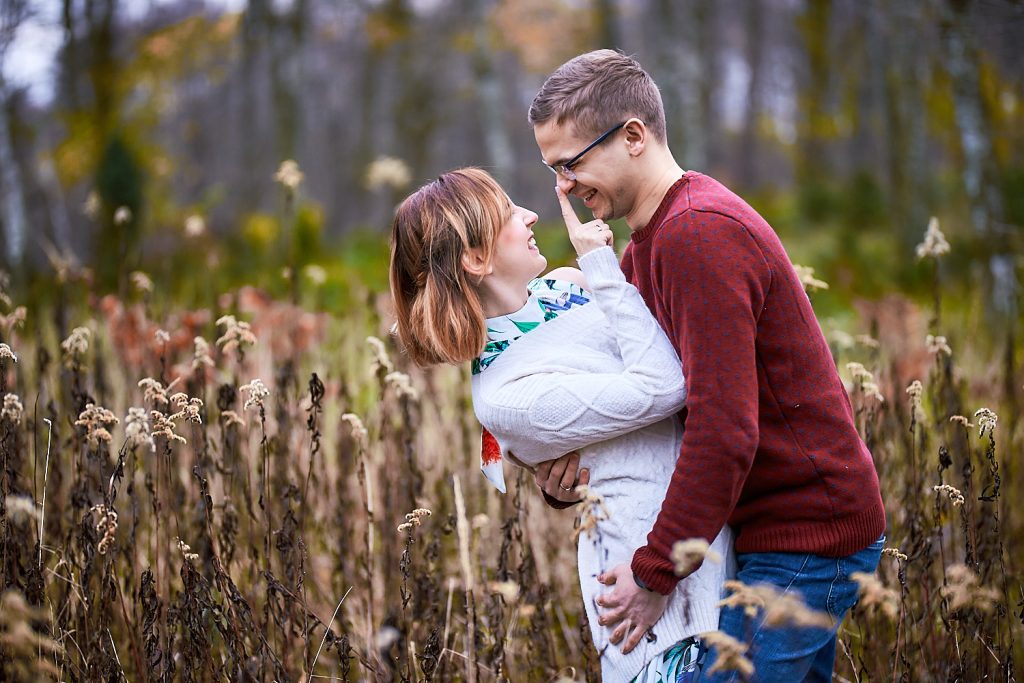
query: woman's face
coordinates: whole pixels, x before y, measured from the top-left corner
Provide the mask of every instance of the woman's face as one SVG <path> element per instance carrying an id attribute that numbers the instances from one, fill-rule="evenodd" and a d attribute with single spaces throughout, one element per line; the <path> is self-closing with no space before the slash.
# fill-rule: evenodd
<path id="1" fill-rule="evenodd" d="M 494 254 L 492 259 L 490 276 L 499 281 L 515 286 L 524 285 L 544 271 L 548 263 L 536 245 L 532 228 L 538 219 L 537 214 L 525 208 L 513 205 L 512 216 L 501 229 L 497 237 Z"/>

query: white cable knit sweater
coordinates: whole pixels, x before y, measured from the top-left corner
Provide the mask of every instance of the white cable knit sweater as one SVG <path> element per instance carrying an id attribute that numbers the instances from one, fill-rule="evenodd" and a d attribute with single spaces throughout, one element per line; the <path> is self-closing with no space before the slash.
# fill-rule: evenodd
<path id="1" fill-rule="evenodd" d="M 472 381 L 474 408 L 479 420 L 497 439 L 503 450 L 532 465 L 574 450 L 581 451 L 581 465 L 590 468 L 592 489 L 602 496 L 607 515 L 591 534 L 580 536 L 578 558 L 581 588 L 594 641 L 601 657 L 603 678 L 605 682 L 630 681 L 649 660 L 683 638 L 717 628 L 722 584 L 732 561 L 732 533 L 726 526 L 711 546 L 723 561 L 706 561 L 699 570 L 678 584 L 661 619 L 654 627 L 656 642 L 644 641 L 627 656 L 608 642 L 612 630 L 598 625 L 595 597 L 607 589 L 596 581 L 597 574 L 631 560 L 635 549 L 643 545 L 663 502 L 681 445 L 683 427 L 675 415 L 685 403 L 685 385 L 680 362 L 671 344 L 634 287 L 626 282 L 612 248 L 603 246 L 578 259 L 594 298 L 593 303 L 565 312 L 519 338 Z"/>

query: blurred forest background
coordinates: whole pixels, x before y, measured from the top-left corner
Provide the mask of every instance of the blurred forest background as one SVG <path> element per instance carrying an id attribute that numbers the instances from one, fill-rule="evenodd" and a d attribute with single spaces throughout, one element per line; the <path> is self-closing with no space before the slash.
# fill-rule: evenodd
<path id="1" fill-rule="evenodd" d="M 581 51 L 614 46 L 639 58 L 661 87 L 678 162 L 724 181 L 768 218 L 801 271 L 879 473 L 889 522 L 887 548 L 877 579 L 841 629 L 836 680 L 1013 680 L 1024 655 L 1024 466 L 1021 282 L 1024 277 L 1024 1 L 1006 0 L 0 0 L 0 680 L 598 680 L 600 660 L 589 639 L 572 552 L 574 515 L 546 509 L 527 474 L 509 472 L 509 495 L 494 494 L 478 475 L 480 430 L 471 410 L 468 368 L 414 369 L 388 334 L 387 238 L 393 207 L 404 194 L 449 168 L 475 164 L 493 171 L 516 201 L 541 213 L 537 237 L 552 266 L 572 263 L 571 249 L 525 115 L 548 72 Z"/>
<path id="2" fill-rule="evenodd" d="M 709 173 L 745 196 L 780 232 L 795 261 L 811 265 L 832 287 L 817 303 L 828 315 L 842 310 L 852 296 L 875 298 L 888 291 L 927 292 L 927 278 L 908 255 L 934 214 L 956 246 L 945 267 L 964 291 L 980 287 L 989 308 L 1011 318 L 1017 314 L 1024 199 L 1024 4 L 1011 0 L 894 2 L 811 0 L 376 0 L 180 0 L 3 0 L 0 54 L 31 51 L 41 25 L 58 44 L 46 84 L 27 83 L 7 66 L 0 84 L 0 185 L 6 270 L 27 277 L 50 277 L 49 260 L 90 266 L 101 291 L 124 288 L 129 271 L 143 269 L 178 295 L 193 296 L 195 270 L 201 264 L 215 291 L 243 281 L 285 289 L 280 267 L 318 264 L 327 274 L 325 305 L 338 305 L 352 268 L 373 287 L 383 287 L 384 237 L 395 199 L 445 170 L 470 163 L 491 169 L 515 198 L 552 223 L 540 241 L 556 263 L 568 255 L 547 176 L 524 118 L 528 103 L 549 71 L 578 52 L 609 45 L 635 55 L 660 83 L 666 105 L 672 146 L 682 166 Z M 295 159 L 305 175 L 292 221 L 282 226 L 282 195 L 274 190 L 273 173 L 285 159 Z"/>

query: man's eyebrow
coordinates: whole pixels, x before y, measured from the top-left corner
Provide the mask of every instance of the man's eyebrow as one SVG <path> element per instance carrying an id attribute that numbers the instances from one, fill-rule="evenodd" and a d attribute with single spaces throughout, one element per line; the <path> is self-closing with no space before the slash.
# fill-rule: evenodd
<path id="1" fill-rule="evenodd" d="M 566 158 L 562 158 L 553 163 L 548 164 L 542 157 L 542 163 L 550 167 L 554 168 L 558 166 L 564 165 L 570 159 Z"/>

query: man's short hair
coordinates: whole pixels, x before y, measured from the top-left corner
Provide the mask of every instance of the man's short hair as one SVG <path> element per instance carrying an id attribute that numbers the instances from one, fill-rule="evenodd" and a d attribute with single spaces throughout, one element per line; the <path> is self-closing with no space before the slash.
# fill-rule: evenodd
<path id="1" fill-rule="evenodd" d="M 563 64 L 550 75 L 535 97 L 529 109 L 528 120 L 532 127 L 553 119 L 559 126 L 569 121 L 580 136 L 594 136 L 619 123 L 633 117 L 641 119 L 658 141 L 663 143 L 667 141 L 664 107 L 659 89 L 650 76 L 635 59 L 614 50 L 602 49 L 580 55 Z"/>

